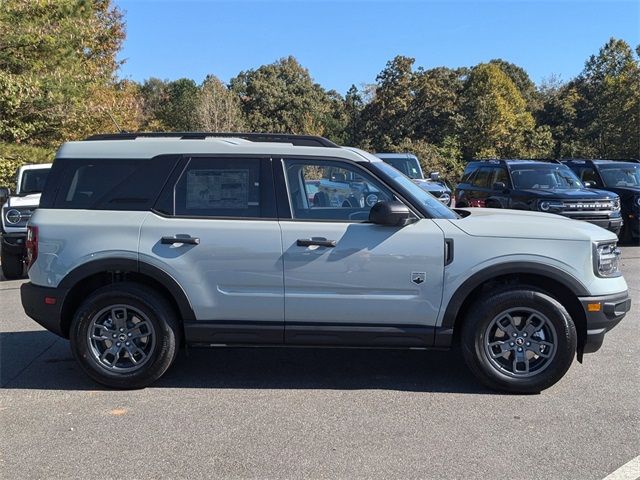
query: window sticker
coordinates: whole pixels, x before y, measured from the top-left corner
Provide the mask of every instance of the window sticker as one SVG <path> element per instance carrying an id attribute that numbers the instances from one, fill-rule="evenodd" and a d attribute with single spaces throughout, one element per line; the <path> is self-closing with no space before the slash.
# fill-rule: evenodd
<path id="1" fill-rule="evenodd" d="M 246 209 L 249 204 L 249 194 L 248 190 L 249 180 L 249 170 L 198 169 L 187 171 L 186 191 L 187 195 L 185 208 L 192 209 L 224 208 L 233 209 Z"/>

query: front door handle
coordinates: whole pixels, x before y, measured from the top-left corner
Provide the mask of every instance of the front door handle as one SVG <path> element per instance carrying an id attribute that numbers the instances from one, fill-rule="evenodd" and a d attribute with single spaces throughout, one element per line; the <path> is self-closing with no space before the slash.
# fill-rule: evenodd
<path id="1" fill-rule="evenodd" d="M 336 240 L 329 240 L 322 238 L 314 239 L 297 239 L 297 246 L 304 247 L 315 246 L 319 246 L 328 247 L 332 248 L 336 246 Z"/>
<path id="2" fill-rule="evenodd" d="M 161 244 L 169 245 L 172 244 L 180 244 L 199 245 L 200 239 L 196 237 L 186 236 L 181 236 L 175 235 L 177 236 L 165 236 L 161 238 Z"/>

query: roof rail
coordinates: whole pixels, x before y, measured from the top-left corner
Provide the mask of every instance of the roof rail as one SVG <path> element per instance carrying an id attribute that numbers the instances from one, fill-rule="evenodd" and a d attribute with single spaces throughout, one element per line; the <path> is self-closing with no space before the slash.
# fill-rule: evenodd
<path id="1" fill-rule="evenodd" d="M 561 163 L 561 161 L 556 159 L 544 158 L 526 158 L 520 157 L 522 158 L 515 158 L 493 159 L 472 159 L 468 161 L 482 162 L 497 163 L 501 162 L 518 161 L 544 162 L 553 163 Z"/>
<path id="2" fill-rule="evenodd" d="M 296 146 L 340 148 L 338 145 L 323 137 L 310 135 L 301 135 L 270 133 L 200 132 L 124 132 L 122 133 L 112 133 L 91 135 L 83 140 L 87 141 L 110 140 L 132 140 L 138 138 L 166 138 L 187 139 L 191 140 L 196 139 L 204 139 L 209 137 L 232 138 L 239 138 L 255 142 L 267 142 L 290 143 Z"/>
<path id="3" fill-rule="evenodd" d="M 560 160 L 564 162 L 566 161 L 583 162 L 589 161 L 594 162 L 598 161 L 613 162 L 621 162 L 640 163 L 640 159 L 627 159 L 605 158 L 564 158 Z"/>

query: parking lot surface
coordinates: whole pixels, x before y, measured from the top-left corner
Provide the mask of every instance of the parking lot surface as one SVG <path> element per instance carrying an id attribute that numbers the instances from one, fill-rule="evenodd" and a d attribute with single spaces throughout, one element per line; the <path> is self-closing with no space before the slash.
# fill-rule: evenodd
<path id="1" fill-rule="evenodd" d="M 109 391 L 94 384 L 77 368 L 66 342 L 43 330 L 24 315 L 19 298 L 20 281 L 0 281 L 0 478 L 143 478 L 286 477 L 337 478 L 372 477 L 395 478 L 601 479 L 640 454 L 640 247 L 623 247 L 623 268 L 633 299 L 632 311 L 606 338 L 603 348 L 573 366 L 558 384 L 539 395 L 498 395 L 478 385 L 455 352 L 324 349 L 234 348 L 210 350 L 193 349 L 181 354 L 174 367 L 153 387 L 136 391 Z"/>

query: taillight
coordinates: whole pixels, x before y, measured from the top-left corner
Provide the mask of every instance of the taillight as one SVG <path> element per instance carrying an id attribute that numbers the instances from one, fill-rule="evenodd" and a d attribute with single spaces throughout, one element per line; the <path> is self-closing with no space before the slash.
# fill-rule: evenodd
<path id="1" fill-rule="evenodd" d="M 27 237 L 26 241 L 27 257 L 27 270 L 31 267 L 36 260 L 38 255 L 38 226 L 27 226 Z"/>

